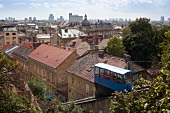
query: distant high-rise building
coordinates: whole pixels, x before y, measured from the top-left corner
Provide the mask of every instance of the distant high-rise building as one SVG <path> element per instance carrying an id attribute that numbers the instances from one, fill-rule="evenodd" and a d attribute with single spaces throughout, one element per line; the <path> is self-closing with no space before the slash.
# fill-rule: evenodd
<path id="1" fill-rule="evenodd" d="M 33 21 L 36 21 L 36 17 L 33 17 Z"/>
<path id="2" fill-rule="evenodd" d="M 83 16 L 76 15 L 72 15 L 72 13 L 69 13 L 69 22 L 81 22 L 83 20 Z"/>
<path id="3" fill-rule="evenodd" d="M 167 23 L 170 24 L 170 18 L 168 18 Z"/>
<path id="4" fill-rule="evenodd" d="M 161 16 L 160 21 L 163 22 L 164 22 L 164 16 Z"/>
<path id="5" fill-rule="evenodd" d="M 64 20 L 63 16 L 60 16 L 60 22 L 64 22 Z"/>
<path id="6" fill-rule="evenodd" d="M 29 17 L 29 22 L 32 22 L 32 17 Z"/>
<path id="7" fill-rule="evenodd" d="M 28 21 L 28 18 L 23 19 L 26 21 Z"/>
<path id="8" fill-rule="evenodd" d="M 50 14 L 49 17 L 49 22 L 54 22 L 54 18 L 53 14 Z"/>

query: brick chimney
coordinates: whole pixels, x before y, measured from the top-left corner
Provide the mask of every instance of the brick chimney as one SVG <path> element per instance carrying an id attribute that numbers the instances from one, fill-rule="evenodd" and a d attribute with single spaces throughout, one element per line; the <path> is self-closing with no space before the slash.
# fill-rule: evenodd
<path id="1" fill-rule="evenodd" d="M 54 44 L 54 47 L 57 47 L 57 44 Z"/>

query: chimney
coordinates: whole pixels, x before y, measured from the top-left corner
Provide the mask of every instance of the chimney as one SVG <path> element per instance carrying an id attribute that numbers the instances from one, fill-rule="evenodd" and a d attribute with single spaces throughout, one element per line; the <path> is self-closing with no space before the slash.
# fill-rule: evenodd
<path id="1" fill-rule="evenodd" d="M 99 50 L 98 55 L 101 59 L 102 58 L 104 57 L 104 50 Z"/>
<path id="2" fill-rule="evenodd" d="M 63 46 L 60 48 L 64 49 L 66 47 Z"/>
<path id="3" fill-rule="evenodd" d="M 70 51 L 70 47 L 68 47 L 68 51 Z"/>
<path id="4" fill-rule="evenodd" d="M 131 61 L 131 56 L 127 54 L 124 54 L 124 58 L 126 63 L 127 63 L 127 69 L 131 69 L 132 62 Z"/>
<path id="5" fill-rule="evenodd" d="M 57 47 L 57 44 L 54 44 L 54 47 Z"/>
<path id="6" fill-rule="evenodd" d="M 48 43 L 49 46 L 51 46 L 51 43 Z"/>
<path id="7" fill-rule="evenodd" d="M 74 49 L 74 53 L 77 53 L 77 49 Z"/>

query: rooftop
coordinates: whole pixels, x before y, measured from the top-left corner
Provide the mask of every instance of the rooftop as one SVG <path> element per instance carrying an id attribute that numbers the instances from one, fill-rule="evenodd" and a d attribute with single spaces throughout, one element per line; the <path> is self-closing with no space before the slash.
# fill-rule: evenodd
<path id="1" fill-rule="evenodd" d="M 59 29 L 61 30 L 59 34 L 58 35 L 63 38 L 76 38 L 80 36 L 86 36 L 88 35 L 76 29 Z"/>
<path id="2" fill-rule="evenodd" d="M 28 54 L 32 52 L 33 50 L 29 48 L 22 46 L 21 46 L 15 50 L 12 54 L 16 56 L 22 58 L 20 59 L 27 60 L 28 58 Z"/>
<path id="3" fill-rule="evenodd" d="M 50 34 L 37 34 L 36 38 L 37 37 L 39 39 L 50 39 L 51 35 L 50 37 Z"/>
<path id="4" fill-rule="evenodd" d="M 11 27 L 9 28 L 4 28 L 3 31 L 5 32 L 9 32 L 13 31 L 17 32 L 17 31 L 16 27 Z"/>
<path id="5" fill-rule="evenodd" d="M 52 46 L 44 44 L 41 44 L 40 46 L 36 48 L 33 52 L 29 54 L 29 58 L 33 59 L 34 60 L 42 63 L 53 68 L 57 68 L 63 61 L 67 59 L 67 57 L 69 57 L 72 53 L 72 51 L 68 51 L 64 49 L 59 48 Z"/>

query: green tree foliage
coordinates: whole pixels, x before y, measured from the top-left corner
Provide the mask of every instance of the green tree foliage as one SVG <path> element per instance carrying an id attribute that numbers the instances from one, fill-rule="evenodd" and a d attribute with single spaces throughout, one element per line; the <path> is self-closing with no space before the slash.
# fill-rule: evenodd
<path id="1" fill-rule="evenodd" d="M 157 56 L 158 53 L 156 47 L 157 47 L 155 43 L 155 39 L 153 29 L 150 23 L 149 22 L 150 20 L 146 18 L 142 18 L 138 19 L 135 19 L 137 20 L 133 22 L 128 26 L 130 29 L 130 33 L 126 34 L 124 34 L 123 43 L 128 53 L 132 58 L 132 60 L 137 61 L 152 61 L 153 59 L 153 57 Z M 147 67 L 150 65 L 149 63 L 145 62 L 144 63 L 140 63 L 142 66 Z"/>
<path id="2" fill-rule="evenodd" d="M 116 112 L 131 113 L 167 113 L 168 110 L 170 110 L 170 85 L 169 87 L 170 81 L 170 62 L 169 64 L 170 58 L 170 54 L 169 56 L 170 50 L 170 31 L 169 31 L 165 33 L 166 38 L 161 45 L 162 51 L 161 61 L 162 67 L 162 74 L 158 76 L 152 81 L 148 81 L 143 79 L 139 80 L 136 81 L 134 86 L 133 87 L 133 91 L 125 93 L 121 93 L 115 92 L 113 95 L 110 108 L 110 112 L 113 112 L 118 113 Z M 144 87 L 148 86 L 148 88 L 146 88 Z M 140 88 L 140 92 L 139 90 Z"/>
<path id="3" fill-rule="evenodd" d="M 166 32 L 165 33 L 166 38 L 167 37 L 160 45 L 161 49 L 162 48 L 161 63 L 161 64 L 163 68 L 162 72 L 166 75 L 168 75 L 169 77 L 170 71 L 170 31 Z"/>
<path id="4" fill-rule="evenodd" d="M 164 77 L 159 76 L 151 82 L 147 81 L 148 80 L 141 79 L 140 81 L 136 81 L 136 85 L 134 87 L 132 92 L 129 92 L 125 94 L 123 93 L 119 93 L 117 92 L 113 94 L 113 96 L 111 106 L 111 112 L 115 112 L 115 113 L 119 112 L 128 113 L 152 113 L 163 112 L 167 112 L 167 110 L 170 110 L 170 105 L 169 101 L 170 97 L 170 92 L 168 84 L 167 84 L 165 79 L 162 78 Z M 143 87 L 147 86 L 151 87 L 147 90 L 142 89 L 139 91 L 140 88 L 145 88 Z"/>
<path id="5" fill-rule="evenodd" d="M 127 26 L 121 30 L 123 38 L 124 37 L 127 37 L 125 36 L 131 33 L 131 32 L 129 27 Z"/>
<path id="6" fill-rule="evenodd" d="M 35 108 L 34 108 L 35 106 L 31 103 L 29 99 L 24 96 L 19 94 L 20 93 L 14 92 L 14 88 L 19 89 L 19 84 L 18 80 L 15 79 L 16 76 L 21 76 L 19 75 L 25 76 L 21 73 L 17 73 L 19 72 L 18 65 L 14 62 L 10 60 L 1 52 L 0 53 L 0 112 L 3 113 L 15 113 L 32 112 L 40 112 Z"/>
<path id="7" fill-rule="evenodd" d="M 122 40 L 116 37 L 112 37 L 114 38 L 109 39 L 107 46 L 107 49 L 106 49 L 108 53 L 108 54 L 116 56 L 123 57 L 123 56 L 125 53 L 125 49 L 122 43 Z"/>
<path id="8" fill-rule="evenodd" d="M 35 96 L 39 99 L 42 100 L 46 99 L 45 94 L 46 96 L 46 90 L 45 85 L 42 80 L 36 77 L 32 77 L 29 81 L 28 79 L 28 83 L 31 90 L 34 95 Z"/>

